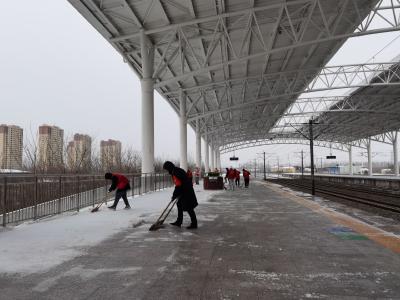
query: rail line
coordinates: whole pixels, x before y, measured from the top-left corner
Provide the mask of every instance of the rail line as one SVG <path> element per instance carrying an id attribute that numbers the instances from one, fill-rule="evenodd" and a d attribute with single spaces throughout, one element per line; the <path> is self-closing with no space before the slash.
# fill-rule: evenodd
<path id="1" fill-rule="evenodd" d="M 315 190 L 317 195 L 334 197 L 352 202 L 354 202 L 381 209 L 386 211 L 390 211 L 395 213 L 400 214 L 400 197 L 398 194 L 394 193 L 379 191 L 358 186 L 341 185 L 317 181 Z M 311 180 L 281 179 L 269 179 L 269 181 L 293 188 L 298 190 L 310 192 L 311 190 Z"/>

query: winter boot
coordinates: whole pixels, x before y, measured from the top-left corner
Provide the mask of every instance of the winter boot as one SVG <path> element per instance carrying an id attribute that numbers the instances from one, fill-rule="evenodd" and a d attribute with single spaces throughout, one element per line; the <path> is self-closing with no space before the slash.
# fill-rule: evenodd
<path id="1" fill-rule="evenodd" d="M 185 228 L 189 229 L 197 229 L 198 228 L 197 224 L 192 224 L 189 226 Z"/>
<path id="2" fill-rule="evenodd" d="M 109 206 L 108 208 L 115 211 L 116 210 L 116 206 Z"/>
<path id="3" fill-rule="evenodd" d="M 172 222 L 174 223 L 170 223 L 170 225 L 177 226 L 177 227 L 181 227 L 181 224 L 177 222 Z"/>

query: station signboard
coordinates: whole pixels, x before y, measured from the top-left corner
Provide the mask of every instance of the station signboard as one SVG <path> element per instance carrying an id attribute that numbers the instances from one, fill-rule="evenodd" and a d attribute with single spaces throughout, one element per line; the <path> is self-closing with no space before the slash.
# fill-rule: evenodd
<path id="1" fill-rule="evenodd" d="M 336 159 L 336 156 L 332 155 L 328 155 L 330 156 L 326 156 L 326 159 Z"/>

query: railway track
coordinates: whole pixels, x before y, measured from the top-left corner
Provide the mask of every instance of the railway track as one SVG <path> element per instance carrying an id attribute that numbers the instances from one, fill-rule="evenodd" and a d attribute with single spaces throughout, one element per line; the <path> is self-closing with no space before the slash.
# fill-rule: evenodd
<path id="1" fill-rule="evenodd" d="M 316 186 L 315 190 L 317 195 L 324 196 L 333 197 L 349 201 L 358 203 L 383 210 L 400 214 L 400 196 L 394 193 L 377 191 L 378 190 L 369 189 L 362 187 L 353 187 L 346 185 L 340 185 L 316 181 Z M 269 181 L 303 191 L 311 192 L 311 180 L 278 179 L 271 180 Z"/>

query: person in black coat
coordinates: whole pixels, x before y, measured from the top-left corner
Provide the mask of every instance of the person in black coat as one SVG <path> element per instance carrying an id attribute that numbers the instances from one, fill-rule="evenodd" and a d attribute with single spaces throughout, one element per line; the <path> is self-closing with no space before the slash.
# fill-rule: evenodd
<path id="1" fill-rule="evenodd" d="M 193 187 L 192 183 L 189 179 L 186 172 L 182 169 L 177 167 L 170 161 L 166 161 L 163 166 L 163 169 L 167 170 L 172 177 L 175 184 L 175 188 L 172 196 L 171 201 L 173 201 L 178 198 L 177 204 L 178 212 L 178 216 L 176 221 L 169 224 L 180 227 L 182 225 L 183 217 L 183 211 L 187 211 L 191 219 L 191 225 L 186 228 L 191 229 L 197 229 L 197 219 L 195 214 L 194 209 L 198 204 L 196 196 Z"/>

